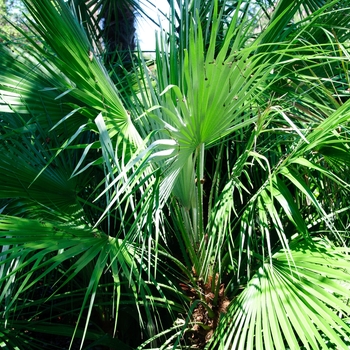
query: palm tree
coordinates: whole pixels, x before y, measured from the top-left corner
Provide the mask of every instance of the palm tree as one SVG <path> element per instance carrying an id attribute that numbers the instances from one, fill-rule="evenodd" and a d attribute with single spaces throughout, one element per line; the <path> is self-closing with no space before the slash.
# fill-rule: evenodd
<path id="1" fill-rule="evenodd" d="M 124 67 L 130 60 L 130 52 L 134 51 L 136 46 L 135 36 L 136 28 L 136 13 L 142 14 L 143 10 L 138 1 L 134 0 L 125 0 L 113 1 L 109 0 L 97 1 L 75 0 L 68 1 L 72 8 L 78 15 L 83 27 L 90 37 L 90 41 L 97 50 L 101 51 L 98 53 L 103 54 L 103 60 L 107 66 L 110 65 L 115 66 L 120 59 Z"/>
<path id="2" fill-rule="evenodd" d="M 1 342 L 11 349 L 75 348 L 148 349 L 206 348 L 211 349 L 344 349 L 349 345 L 348 305 L 350 260 L 348 247 L 349 135 L 348 122 L 350 117 L 348 63 L 349 51 L 348 2 L 340 1 L 251 1 L 170 2 L 169 28 L 159 35 L 154 62 L 146 62 L 140 51 L 132 63 L 132 72 L 123 69 L 124 77 L 105 64 L 99 36 L 92 31 L 85 12 L 61 0 L 24 0 L 30 14 L 30 31 L 25 48 L 1 46 L 0 189 L 0 242 L 2 246 L 0 257 Z"/>

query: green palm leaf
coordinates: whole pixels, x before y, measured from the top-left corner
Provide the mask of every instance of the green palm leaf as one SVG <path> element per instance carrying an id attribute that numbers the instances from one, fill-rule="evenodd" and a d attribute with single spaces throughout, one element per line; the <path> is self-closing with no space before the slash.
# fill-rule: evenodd
<path id="1" fill-rule="evenodd" d="M 315 349 L 324 348 L 346 348 L 348 335 L 350 330 L 348 324 L 333 311 L 349 313 L 347 303 L 349 278 L 346 271 L 349 267 L 346 248 L 339 250 L 323 241 L 314 241 L 314 245 L 306 245 L 297 239 L 290 247 L 290 253 L 292 257 L 292 266 L 283 251 L 274 255 L 271 264 L 264 264 L 251 279 L 246 288 L 231 304 L 226 315 L 222 316 L 221 324 L 218 329 L 219 348 L 226 349 L 264 348 L 279 349 L 291 348 L 298 349 L 303 347 Z"/>

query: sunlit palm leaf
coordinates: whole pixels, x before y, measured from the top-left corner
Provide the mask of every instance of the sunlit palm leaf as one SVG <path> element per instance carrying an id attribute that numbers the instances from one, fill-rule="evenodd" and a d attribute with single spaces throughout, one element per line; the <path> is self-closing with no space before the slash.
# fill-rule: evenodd
<path id="1" fill-rule="evenodd" d="M 134 247 L 120 240 L 110 237 L 90 228 L 82 226 L 73 226 L 69 224 L 43 222 L 41 223 L 36 220 L 18 219 L 11 217 L 2 217 L 0 224 L 0 231 L 4 234 L 0 238 L 0 243 L 3 247 L 1 254 L 2 267 L 0 281 L 2 286 L 0 298 L 4 306 L 4 316 L 7 321 L 16 304 L 21 302 L 20 295 L 31 289 L 61 265 L 68 261 L 74 262 L 67 270 L 60 280 L 55 281 L 58 287 L 55 294 L 58 292 L 88 266 L 92 264 L 92 272 L 82 300 L 81 309 L 77 316 L 77 327 L 85 309 L 88 310 L 85 328 L 82 338 L 85 338 L 88 325 L 101 277 L 107 266 L 111 263 L 114 281 L 119 283 L 121 273 L 129 283 L 129 287 L 137 304 L 143 305 L 146 309 L 147 319 L 150 323 L 155 322 L 155 304 L 159 307 L 164 304 L 167 309 L 167 300 L 162 291 L 162 287 L 150 276 L 152 283 L 160 293 L 160 297 L 152 296 L 150 289 L 141 275 L 138 265 L 143 264 L 141 255 L 137 252 Z M 118 321 L 118 307 L 115 311 L 115 320 Z M 149 268 L 145 264 L 141 269 L 145 271 Z M 143 254 L 142 248 L 139 253 Z"/>
<path id="2" fill-rule="evenodd" d="M 283 251 L 273 255 L 272 263 L 264 264 L 251 279 L 246 288 L 231 304 L 227 314 L 222 316 L 221 324 L 218 330 L 218 336 L 221 340 L 216 342 L 221 349 L 249 349 L 254 348 L 285 349 L 289 348 L 298 349 L 303 347 L 315 349 L 324 348 L 347 348 L 349 326 L 338 314 L 344 312 L 348 314 L 350 310 L 347 304 L 349 279 L 347 271 L 350 267 L 346 248 L 339 250 L 331 246 L 327 242 L 315 241 L 313 245 L 307 245 L 297 240 L 291 246 L 292 266 Z"/>
<path id="3" fill-rule="evenodd" d="M 64 2 L 57 0 L 54 7 L 50 1 L 45 2 L 40 2 L 40 6 L 34 1 L 24 1 L 29 10 L 35 22 L 31 25 L 40 35 L 50 47 L 55 52 L 56 56 L 51 55 L 43 50 L 33 42 L 32 43 L 40 52 L 50 57 L 50 61 L 55 63 L 58 69 L 64 72 L 70 81 L 66 86 L 66 92 L 70 94 L 87 105 L 94 108 L 98 111 L 103 111 L 110 123 L 136 144 L 140 141 L 138 134 L 134 128 L 129 115 L 121 103 L 117 91 L 98 57 L 94 54 L 94 50 L 83 29 Z"/>

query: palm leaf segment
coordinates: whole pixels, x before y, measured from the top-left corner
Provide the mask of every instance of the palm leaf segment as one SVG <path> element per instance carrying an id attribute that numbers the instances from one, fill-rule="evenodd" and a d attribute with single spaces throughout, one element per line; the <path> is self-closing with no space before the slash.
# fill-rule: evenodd
<path id="1" fill-rule="evenodd" d="M 299 349 L 303 346 L 310 349 L 316 349 L 343 348 L 348 341 L 349 327 L 347 320 L 339 317 L 343 312 L 348 313 L 347 298 L 349 282 L 349 278 L 347 273 L 349 260 L 344 257 L 343 252 L 347 252 L 347 248 L 335 250 L 327 241 L 316 241 L 310 246 L 297 240 L 290 245 L 288 253 L 282 251 L 274 255 L 271 262 L 263 265 L 252 278 L 243 292 L 233 301 L 218 330 L 221 349 L 243 349 L 264 348 L 279 349 L 287 347 Z M 334 313 L 330 314 L 329 309 L 338 310 L 338 315 Z M 306 262 L 304 253 L 309 254 Z M 339 298 L 334 295 L 343 296 Z"/>

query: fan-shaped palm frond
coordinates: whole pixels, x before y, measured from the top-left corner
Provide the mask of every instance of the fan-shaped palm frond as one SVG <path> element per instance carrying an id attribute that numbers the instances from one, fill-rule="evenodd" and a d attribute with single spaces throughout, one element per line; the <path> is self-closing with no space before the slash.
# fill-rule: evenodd
<path id="1" fill-rule="evenodd" d="M 343 319 L 342 314 L 349 314 L 348 305 L 348 290 L 349 286 L 347 248 L 337 249 L 327 241 L 317 240 L 310 245 L 296 237 L 290 246 L 288 252 L 281 251 L 273 255 L 271 261 L 263 264 L 251 278 L 243 292 L 233 300 L 218 329 L 217 343 L 221 349 L 243 349 L 264 348 L 279 349 L 288 347 L 298 349 L 302 347 L 315 349 L 345 348 L 348 343 L 349 327 L 347 319 Z M 304 260 L 307 253 L 308 259 Z"/>

